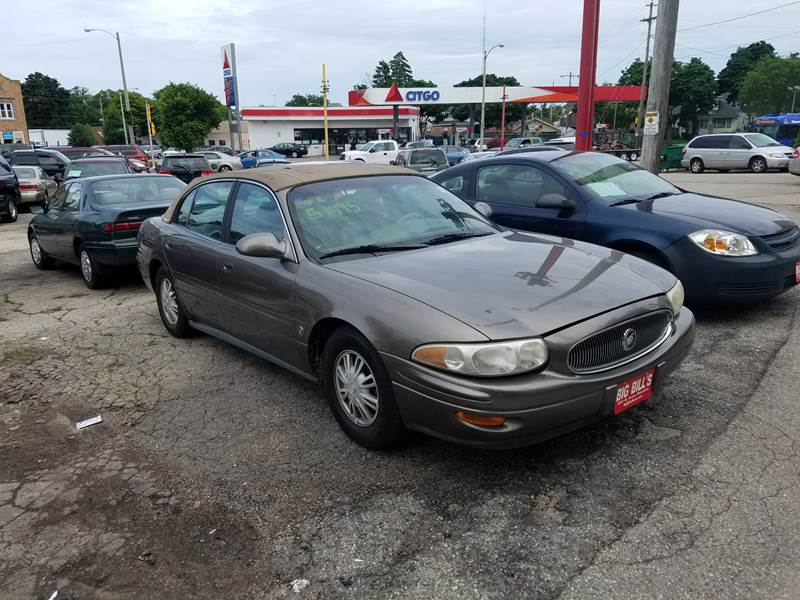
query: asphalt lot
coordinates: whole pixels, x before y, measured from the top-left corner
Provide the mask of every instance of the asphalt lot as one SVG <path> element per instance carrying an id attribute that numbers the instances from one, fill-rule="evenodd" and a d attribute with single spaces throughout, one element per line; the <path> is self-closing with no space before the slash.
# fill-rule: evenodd
<path id="1" fill-rule="evenodd" d="M 133 271 L 111 290 L 89 291 L 74 268 L 37 272 L 28 256 L 24 214 L 16 225 L 0 225 L 0 600 L 31 598 L 116 598 L 445 598 L 796 598 L 800 592 L 800 394 L 797 383 L 800 348 L 799 290 L 753 309 L 698 309 L 698 335 L 693 353 L 655 398 L 612 420 L 532 448 L 499 452 L 476 451 L 416 435 L 395 452 L 371 453 L 349 442 L 338 429 L 316 386 L 209 337 L 176 341 L 163 330 L 154 301 Z M 800 220 L 800 179 L 786 174 L 672 174 L 666 177 L 686 189 L 760 201 Z M 101 414 L 103 423 L 77 432 L 74 421 Z"/>

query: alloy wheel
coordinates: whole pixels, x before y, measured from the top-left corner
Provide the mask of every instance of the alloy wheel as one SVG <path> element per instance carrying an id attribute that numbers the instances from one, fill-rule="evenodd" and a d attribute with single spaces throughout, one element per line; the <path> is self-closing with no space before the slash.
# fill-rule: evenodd
<path id="1" fill-rule="evenodd" d="M 170 279 L 164 278 L 161 282 L 159 293 L 159 298 L 161 305 L 163 315 L 168 324 L 173 327 L 178 323 L 179 315 L 179 310 L 176 293 L 173 285 Z"/>
<path id="2" fill-rule="evenodd" d="M 18 214 L 17 209 L 16 203 L 12 201 L 9 201 L 9 210 L 10 218 L 12 221 L 16 220 Z"/>
<path id="3" fill-rule="evenodd" d="M 42 251 L 38 241 L 36 238 L 33 238 L 30 243 L 31 255 L 34 262 L 37 265 L 41 264 L 42 260 Z"/>
<path id="4" fill-rule="evenodd" d="M 80 255 L 80 263 L 81 269 L 84 279 L 88 282 L 92 281 L 92 265 L 90 256 L 86 250 L 81 250 Z"/>
<path id="5" fill-rule="evenodd" d="M 352 422 L 361 427 L 367 427 L 373 424 L 378 416 L 379 406 L 379 394 L 376 379 L 365 359 L 354 350 L 343 350 L 336 359 L 334 370 L 335 376 L 335 387 L 339 403 L 345 413 Z"/>

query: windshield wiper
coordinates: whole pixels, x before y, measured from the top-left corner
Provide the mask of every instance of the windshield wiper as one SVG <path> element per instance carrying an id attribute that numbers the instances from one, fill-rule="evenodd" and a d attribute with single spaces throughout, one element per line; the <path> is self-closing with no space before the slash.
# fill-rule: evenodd
<path id="1" fill-rule="evenodd" d="M 420 249 L 426 247 L 424 244 L 406 245 L 381 245 L 369 244 L 334 251 L 321 255 L 318 259 L 323 259 L 340 256 L 355 254 L 365 254 L 383 252 L 389 252 L 413 250 Z"/>
<path id="2" fill-rule="evenodd" d="M 625 199 L 614 202 L 608 205 L 611 207 L 638 203 L 643 201 L 644 200 L 633 198 L 627 198 L 629 199 Z"/>
<path id="3" fill-rule="evenodd" d="M 447 243 L 463 239 L 478 237 L 482 237 L 491 234 L 489 233 L 463 232 L 459 232 L 457 233 L 449 233 L 426 240 L 423 243 L 427 245 L 434 245 Z"/>

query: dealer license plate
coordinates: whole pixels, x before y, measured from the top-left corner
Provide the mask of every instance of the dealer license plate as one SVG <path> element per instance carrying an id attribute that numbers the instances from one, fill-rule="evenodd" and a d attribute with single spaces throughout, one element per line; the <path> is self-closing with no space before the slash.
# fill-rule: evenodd
<path id="1" fill-rule="evenodd" d="M 652 393 L 654 376 L 656 369 L 653 368 L 620 384 L 617 389 L 614 406 L 614 414 L 616 415 L 651 397 Z"/>

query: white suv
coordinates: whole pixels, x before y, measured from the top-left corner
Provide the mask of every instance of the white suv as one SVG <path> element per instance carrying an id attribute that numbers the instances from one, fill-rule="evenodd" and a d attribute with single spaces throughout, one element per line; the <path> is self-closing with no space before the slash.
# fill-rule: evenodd
<path id="1" fill-rule="evenodd" d="M 770 169 L 787 169 L 792 156 L 793 149 L 782 145 L 770 137 L 760 133 L 735 133 L 733 134 L 711 134 L 698 136 L 692 139 L 683 150 L 682 167 L 687 168 L 693 173 L 702 173 L 706 168 L 724 171 L 735 169 L 748 169 L 755 173 L 763 173 Z"/>

